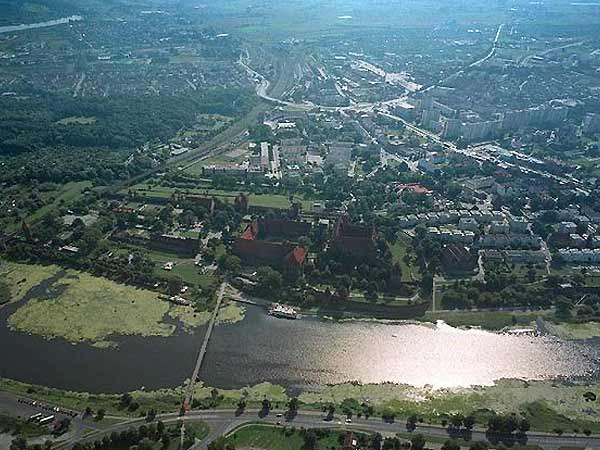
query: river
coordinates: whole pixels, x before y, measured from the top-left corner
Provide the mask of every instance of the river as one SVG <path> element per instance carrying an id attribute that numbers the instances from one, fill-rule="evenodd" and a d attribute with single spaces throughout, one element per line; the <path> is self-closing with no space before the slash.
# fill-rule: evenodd
<path id="1" fill-rule="evenodd" d="M 73 15 L 68 17 L 42 22 L 28 24 L 24 24 L 4 26 L 0 26 L 0 34 L 5 33 L 28 30 L 31 29 L 41 28 L 54 26 L 82 20 L 83 18 L 77 15 Z"/>
<path id="2" fill-rule="evenodd" d="M 432 326 L 352 321 L 339 323 L 309 317 L 291 321 L 269 317 L 261 308 L 249 307 L 244 320 L 236 324 L 216 326 L 200 376 L 207 385 L 223 388 L 237 388 L 266 381 L 283 385 L 295 391 L 312 386 L 356 380 L 365 383 L 391 382 L 440 387 L 489 385 L 502 378 L 518 378 L 530 380 L 594 376 L 600 366 L 596 345 L 566 342 L 550 337 L 521 336 L 498 334 L 475 330 L 459 330 L 443 324 Z M 60 339 L 49 341 L 39 337 L 11 331 L 6 325 L 6 319 L 22 302 L 0 309 L 0 376 L 65 389 L 95 392 L 120 392 L 144 387 L 151 389 L 180 385 L 191 374 L 197 352 L 204 334 L 203 326 L 191 334 L 181 331 L 168 338 L 117 337 L 119 349 L 99 349 L 86 344 L 74 345 Z"/>

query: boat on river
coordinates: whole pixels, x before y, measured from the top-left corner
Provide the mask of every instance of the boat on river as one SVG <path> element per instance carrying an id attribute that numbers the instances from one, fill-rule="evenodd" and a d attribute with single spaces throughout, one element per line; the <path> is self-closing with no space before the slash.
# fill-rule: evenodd
<path id="1" fill-rule="evenodd" d="M 293 319 L 297 319 L 298 315 L 297 311 L 293 308 L 287 305 L 283 305 L 278 303 L 274 303 L 269 309 L 268 314 L 278 318 Z"/>

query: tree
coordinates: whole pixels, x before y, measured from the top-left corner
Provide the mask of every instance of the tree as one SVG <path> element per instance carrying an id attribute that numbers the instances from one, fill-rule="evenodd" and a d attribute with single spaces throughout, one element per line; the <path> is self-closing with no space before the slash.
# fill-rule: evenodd
<path id="1" fill-rule="evenodd" d="M 262 409 L 264 413 L 268 414 L 268 413 L 270 410 L 272 405 L 270 400 L 266 398 L 264 398 L 262 402 Z"/>
<path id="2" fill-rule="evenodd" d="M 463 424 L 466 429 L 471 430 L 474 426 L 476 422 L 475 417 L 472 415 L 466 415 L 463 420 Z"/>
<path id="3" fill-rule="evenodd" d="M 411 438 L 411 450 L 421 450 L 425 449 L 426 441 L 423 435 L 419 434 L 417 434 Z"/>
<path id="4" fill-rule="evenodd" d="M 469 450 L 488 450 L 489 448 L 488 444 L 486 442 L 480 441 L 476 441 L 478 442 L 474 442 L 470 445 Z"/>
<path id="5" fill-rule="evenodd" d="M 309 430 L 304 436 L 304 441 L 303 450 L 315 450 L 317 446 L 318 439 L 316 434 L 314 430 Z"/>
<path id="6" fill-rule="evenodd" d="M 288 407 L 290 411 L 294 412 L 298 410 L 299 402 L 297 397 L 292 397 L 288 403 Z"/>
<path id="7" fill-rule="evenodd" d="M 151 422 L 154 421 L 155 418 L 157 413 L 156 412 L 154 409 L 150 409 L 147 414 L 146 416 L 146 420 L 147 422 Z"/>
<path id="8" fill-rule="evenodd" d="M 105 411 L 103 408 L 99 408 L 96 414 L 95 420 L 98 421 L 102 421 L 105 416 Z"/>
<path id="9" fill-rule="evenodd" d="M 184 284 L 182 279 L 176 276 L 174 277 L 169 278 L 168 283 L 168 289 L 171 294 L 174 295 L 181 293 Z"/>
<path id="10" fill-rule="evenodd" d="M 522 433 L 527 433 L 530 429 L 530 424 L 528 420 L 524 418 L 519 421 L 518 430 Z"/>
<path id="11" fill-rule="evenodd" d="M 571 301 L 564 297 L 560 297 L 555 301 L 556 309 L 556 316 L 561 319 L 566 320 L 572 317 L 571 310 L 573 306 Z"/>
<path id="12" fill-rule="evenodd" d="M 208 450 L 235 450 L 235 448 L 232 444 L 228 443 L 226 438 L 222 436 L 220 436 L 215 440 L 208 445 Z"/>
<path id="13" fill-rule="evenodd" d="M 395 413 L 393 410 L 389 409 L 386 408 L 382 413 L 382 419 L 387 422 L 393 422 L 395 418 Z"/>
<path id="14" fill-rule="evenodd" d="M 168 434 L 164 434 L 161 439 L 162 449 L 168 449 L 170 445 L 170 438 Z"/>
<path id="15" fill-rule="evenodd" d="M 13 439 L 10 445 L 10 450 L 27 450 L 27 442 L 24 438 L 20 437 L 15 437 L 17 438 Z"/>
<path id="16" fill-rule="evenodd" d="M 460 445 L 456 440 L 452 439 L 453 440 L 448 440 L 442 445 L 441 450 L 459 450 L 461 449 Z"/>
<path id="17" fill-rule="evenodd" d="M 451 425 L 455 428 L 460 428 L 462 425 L 464 420 L 464 416 L 462 414 L 458 413 L 459 414 L 454 414 L 450 417 L 450 421 Z"/>
<path id="18" fill-rule="evenodd" d="M 333 416 L 335 412 L 335 407 L 334 405 L 330 403 L 327 407 L 328 416 Z"/>
<path id="19" fill-rule="evenodd" d="M 231 255 L 223 254 L 219 259 L 219 265 L 223 270 L 231 272 L 239 272 L 241 268 L 241 259 L 235 255 Z"/>
<path id="20" fill-rule="evenodd" d="M 281 289 L 282 283 L 282 278 L 281 274 L 277 271 L 269 267 L 265 266 L 259 268 L 256 275 L 258 284 L 258 288 L 262 293 L 267 294 L 267 293 L 271 294 L 277 292 Z"/>
<path id="21" fill-rule="evenodd" d="M 413 431 L 415 429 L 418 422 L 418 418 L 416 414 L 412 414 L 407 418 L 407 422 L 406 427 L 409 431 Z"/>
<path id="22" fill-rule="evenodd" d="M 120 406 L 123 408 L 128 408 L 132 401 L 132 396 L 128 393 L 123 393 L 120 399 Z"/>
<path id="23" fill-rule="evenodd" d="M 238 401 L 237 406 L 237 407 L 239 411 L 244 411 L 247 405 L 247 402 L 245 398 L 243 397 Z"/>

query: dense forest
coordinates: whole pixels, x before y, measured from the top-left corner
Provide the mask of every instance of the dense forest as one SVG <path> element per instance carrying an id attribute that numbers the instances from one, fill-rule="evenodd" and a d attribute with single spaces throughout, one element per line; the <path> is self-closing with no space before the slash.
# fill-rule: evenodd
<path id="1" fill-rule="evenodd" d="M 89 148 L 128 149 L 137 147 L 152 139 L 167 140 L 184 126 L 191 125 L 201 113 L 220 114 L 234 116 L 245 112 L 251 107 L 252 97 L 242 90 L 230 90 L 214 89 L 180 96 L 114 97 L 75 98 L 59 94 L 42 93 L 28 98 L 0 97 L 0 154 L 13 155 L 61 146 L 71 148 Z"/>

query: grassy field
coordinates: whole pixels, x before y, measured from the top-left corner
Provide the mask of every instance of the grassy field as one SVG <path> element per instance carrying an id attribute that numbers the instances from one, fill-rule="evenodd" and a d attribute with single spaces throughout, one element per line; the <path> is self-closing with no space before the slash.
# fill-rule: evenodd
<path id="1" fill-rule="evenodd" d="M 299 450 L 303 449 L 304 441 L 300 431 L 267 425 L 248 425 L 240 428 L 228 437 L 228 442 L 238 448 L 245 448 L 271 450 Z M 326 450 L 341 449 L 339 438 L 345 432 L 332 430 L 327 430 L 322 437 L 318 438 L 316 448 L 319 450 Z"/>
<path id="2" fill-rule="evenodd" d="M 30 223 L 38 220 L 53 210 L 64 204 L 67 204 L 81 195 L 84 189 L 92 186 L 92 182 L 87 181 L 81 182 L 71 182 L 64 185 L 57 191 L 47 193 L 48 200 L 51 195 L 54 199 L 54 200 L 28 216 L 25 220 Z"/>
<path id="3" fill-rule="evenodd" d="M 546 325 L 550 333 L 563 339 L 574 339 L 574 340 L 589 339 L 596 337 L 600 337 L 600 323 L 596 322 L 574 323 L 552 323 L 546 322 Z"/>
<path id="4" fill-rule="evenodd" d="M 394 263 L 399 263 L 402 271 L 402 282 L 411 282 L 421 280 L 421 274 L 417 267 L 412 264 L 405 261 L 405 257 L 409 252 L 410 240 L 404 233 L 400 233 L 396 241 L 393 245 L 389 245 L 390 251 L 391 251 Z"/>
<path id="5" fill-rule="evenodd" d="M 131 192 L 136 192 L 148 198 L 169 198 L 176 192 L 182 194 L 186 194 L 206 195 L 215 197 L 224 202 L 233 203 L 235 197 L 239 194 L 239 190 L 225 190 L 208 188 L 186 189 L 180 189 L 165 187 L 152 187 L 145 184 L 140 184 L 131 188 Z M 249 194 L 250 206 L 253 206 L 276 209 L 287 209 L 291 206 L 288 195 L 274 194 Z M 295 197 L 295 200 L 301 203 L 303 210 L 308 211 L 312 210 L 313 200 L 308 200 Z"/>
<path id="6" fill-rule="evenodd" d="M 60 269 L 58 266 L 52 265 L 47 266 L 19 264 L 0 260 L 0 277 L 6 279 L 11 291 L 11 298 L 10 302 L 15 302 L 21 300 L 28 291 L 43 281 L 57 274 Z"/>
<path id="7" fill-rule="evenodd" d="M 136 247 L 136 249 L 141 249 L 145 256 L 152 260 L 157 264 L 154 270 L 155 275 L 159 277 L 179 277 L 188 285 L 193 285 L 206 288 L 212 285 L 216 282 L 216 278 L 212 272 L 202 273 L 200 267 L 196 266 L 194 258 L 181 258 L 176 255 L 170 253 L 148 250 Z M 171 271 L 166 271 L 162 268 L 166 262 L 171 262 L 176 263 Z"/>

